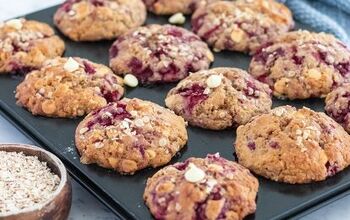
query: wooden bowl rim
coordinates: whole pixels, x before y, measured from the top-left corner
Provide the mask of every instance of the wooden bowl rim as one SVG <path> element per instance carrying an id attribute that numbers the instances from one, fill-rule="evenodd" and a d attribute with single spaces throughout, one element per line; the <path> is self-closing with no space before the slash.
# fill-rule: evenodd
<path id="1" fill-rule="evenodd" d="M 0 218 L 15 216 L 31 212 L 39 211 L 50 203 L 61 193 L 65 186 L 68 181 L 68 178 L 67 171 L 64 165 L 60 159 L 53 154 L 39 147 L 33 145 L 25 144 L 19 144 L 11 143 L 7 144 L 5 143 L 1 143 L 0 146 L 0 151 L 17 152 L 23 152 L 21 151 L 15 150 L 17 151 L 12 151 L 8 149 L 3 149 L 6 148 L 11 148 L 24 149 L 35 152 L 39 152 L 46 155 L 47 156 L 53 160 L 54 166 L 56 166 L 60 173 L 60 182 L 56 190 L 52 195 L 50 199 L 43 203 L 35 205 L 31 207 L 26 208 L 16 212 L 8 212 L 4 214 L 0 214 Z M 48 161 L 44 161 L 42 162 L 46 162 Z M 57 173 L 54 174 L 58 175 Z"/>

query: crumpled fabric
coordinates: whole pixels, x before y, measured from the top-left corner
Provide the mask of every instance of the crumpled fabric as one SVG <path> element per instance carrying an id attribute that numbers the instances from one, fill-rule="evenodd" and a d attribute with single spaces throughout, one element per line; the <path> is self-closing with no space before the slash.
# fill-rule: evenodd
<path id="1" fill-rule="evenodd" d="M 348 32 L 344 29 L 344 25 L 340 25 L 338 20 L 333 16 L 340 13 L 344 14 L 350 17 L 350 0 L 280 0 L 280 2 L 285 3 L 293 13 L 294 19 L 300 22 L 300 23 L 308 25 L 316 31 L 330 33 L 334 35 L 348 45 L 350 45 L 350 39 L 349 35 L 350 31 L 349 29 Z"/>

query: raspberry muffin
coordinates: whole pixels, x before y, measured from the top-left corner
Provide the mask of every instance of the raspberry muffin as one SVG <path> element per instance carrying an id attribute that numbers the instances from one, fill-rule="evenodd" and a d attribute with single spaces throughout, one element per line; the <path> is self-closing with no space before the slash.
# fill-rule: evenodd
<path id="1" fill-rule="evenodd" d="M 149 167 L 157 167 L 168 163 L 175 154 L 183 148 L 188 140 L 185 121 L 174 113 L 154 103 L 137 99 L 125 99 L 112 103 L 89 114 L 79 125 L 77 129 L 75 138 L 77 148 L 81 156 L 81 162 L 85 164 L 90 164 L 95 163 L 105 168 L 113 169 L 123 174 L 132 174 L 137 171 Z"/>
<path id="2" fill-rule="evenodd" d="M 341 171 L 349 165 L 350 161 L 350 137 L 342 127 L 323 113 L 315 112 L 304 107 L 298 110 L 293 107 L 287 106 L 282 106 L 274 109 L 269 113 L 257 117 L 247 124 L 239 127 L 237 130 L 237 136 L 235 149 L 240 164 L 246 167 L 252 171 L 269 179 L 276 181 L 294 184 L 298 184 L 324 180 L 328 177 L 332 176 Z"/>
<path id="3" fill-rule="evenodd" d="M 182 219 L 186 220 L 197 219 L 224 219 L 239 220 L 256 211 L 256 203 L 255 201 L 259 184 L 257 179 L 250 174 L 249 170 L 238 164 L 220 157 L 218 153 L 214 155 L 209 155 L 205 158 L 190 158 L 184 162 L 168 166 L 158 171 L 155 175 L 148 179 L 144 195 L 144 199 L 155 219 Z"/>
<path id="4" fill-rule="evenodd" d="M 177 13 L 189 14 L 193 12 L 194 10 L 211 2 L 217 1 L 219 0 L 178 0 L 174 1 L 164 0 L 143 0 L 146 5 L 147 9 L 155 14 L 160 15 L 171 15 Z"/>
<path id="5" fill-rule="evenodd" d="M 185 78 L 189 72 L 195 72 L 204 69 L 208 69 L 210 64 L 214 59 L 213 55 L 206 44 L 200 40 L 200 38 L 188 30 L 178 27 L 170 25 L 161 25 L 153 24 L 145 27 L 141 27 L 131 31 L 117 39 L 110 49 L 110 66 L 118 75 L 124 75 L 130 73 L 136 76 L 142 84 L 173 82 Z"/>
<path id="6" fill-rule="evenodd" d="M 114 39 L 123 34 L 130 29 L 140 26 L 145 22 L 146 16 L 146 9 L 142 0 L 67 0 L 57 11 L 54 16 L 54 22 L 64 35 L 75 41 L 95 41 L 107 39 Z"/>
<path id="7" fill-rule="evenodd" d="M 84 115 L 111 102 L 117 101 L 122 97 L 124 92 L 122 79 L 114 74 L 109 68 L 103 65 L 94 63 L 85 59 L 77 58 L 56 58 L 54 59 L 45 61 L 41 69 L 32 72 L 28 74 L 23 82 L 17 86 L 16 93 L 17 103 L 26 108 L 34 115 L 39 115 L 49 117 L 58 117 L 69 118 Z"/>
<path id="8" fill-rule="evenodd" d="M 192 17 L 192 30 L 200 36 L 204 40 L 213 47 L 215 51 L 228 50 L 246 52 L 254 52 L 265 42 L 290 30 L 294 25 L 291 12 L 284 5 L 272 0 L 257 0 L 253 1 L 245 0 L 238 0 L 236 1 L 218 1 L 196 10 Z"/>
<path id="9" fill-rule="evenodd" d="M 166 106 L 174 111 L 183 117 L 192 125 L 215 130 L 223 129 L 244 124 L 248 122 L 253 117 L 260 114 L 268 112 L 271 108 L 272 102 L 270 95 L 271 91 L 268 86 L 256 80 L 243 70 L 232 68 L 215 68 L 213 69 L 200 71 L 192 74 L 183 80 L 174 88 L 169 92 L 165 100 Z"/>
<path id="10" fill-rule="evenodd" d="M 342 125 L 347 132 L 350 133 L 350 84 L 348 83 L 347 83 L 335 89 L 327 95 L 325 102 L 326 103 L 325 110 L 327 114 L 331 117 L 337 122 Z"/>
<path id="11" fill-rule="evenodd" d="M 0 24 L 0 73 L 10 73 L 25 74 L 35 69 L 38 69 L 46 59 L 54 58 L 63 54 L 65 47 L 64 42 L 59 37 L 55 35 L 54 30 L 47 24 L 31 20 L 21 19 L 13 19 Z"/>
<path id="12" fill-rule="evenodd" d="M 266 44 L 255 53 L 249 68 L 249 72 L 256 78 L 261 81 L 268 84 L 273 90 L 274 95 L 279 98 L 300 99 L 305 99 L 313 97 L 324 97 L 335 87 L 347 81 L 350 75 L 350 50 L 340 41 L 331 35 L 323 33 L 314 33 L 306 31 L 298 31 L 285 34 L 276 38 L 271 42 Z"/>

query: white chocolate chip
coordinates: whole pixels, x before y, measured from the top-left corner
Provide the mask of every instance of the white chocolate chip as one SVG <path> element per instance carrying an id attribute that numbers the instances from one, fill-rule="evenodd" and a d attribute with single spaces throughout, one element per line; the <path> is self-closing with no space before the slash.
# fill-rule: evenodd
<path id="1" fill-rule="evenodd" d="M 222 77 L 219 75 L 211 75 L 211 77 L 210 75 L 206 81 L 207 86 L 210 88 L 216 88 L 220 86 L 222 81 Z"/>
<path id="2" fill-rule="evenodd" d="M 73 59 L 71 56 L 64 65 L 64 69 L 69 72 L 73 72 L 77 70 L 78 68 L 79 70 L 79 63 Z"/>
<path id="3" fill-rule="evenodd" d="M 177 13 L 173 15 L 169 18 L 168 22 L 169 20 L 169 23 L 174 24 L 184 24 L 186 20 L 185 16 L 181 13 Z"/>
<path id="4" fill-rule="evenodd" d="M 132 87 L 137 87 L 139 82 L 138 83 L 138 79 L 135 76 L 131 74 L 128 74 L 124 76 L 124 82 L 127 86 Z"/>
<path id="5" fill-rule="evenodd" d="M 168 143 L 167 139 L 166 138 L 162 138 L 159 140 L 159 144 L 161 147 L 165 147 Z"/>
<path id="6" fill-rule="evenodd" d="M 204 179 L 206 175 L 205 172 L 192 163 L 189 164 L 189 168 L 185 173 L 185 178 L 188 182 L 195 183 L 200 182 Z"/>
<path id="7" fill-rule="evenodd" d="M 13 19 L 8 21 L 7 20 L 6 25 L 14 28 L 18 30 L 22 29 L 23 25 L 22 20 L 20 19 Z"/>

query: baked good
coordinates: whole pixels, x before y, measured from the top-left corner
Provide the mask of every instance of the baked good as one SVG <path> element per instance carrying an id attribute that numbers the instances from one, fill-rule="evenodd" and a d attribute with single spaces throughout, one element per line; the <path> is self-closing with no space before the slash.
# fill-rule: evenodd
<path id="1" fill-rule="evenodd" d="M 45 61 L 41 69 L 33 71 L 27 75 L 24 81 L 17 86 L 16 93 L 17 103 L 26 108 L 34 115 L 40 115 L 48 117 L 61 117 L 68 118 L 82 116 L 89 113 L 94 110 L 103 106 L 110 102 L 114 102 L 118 100 L 122 97 L 124 92 L 122 79 L 114 74 L 109 68 L 103 65 L 94 63 L 88 60 L 76 57 L 65 58 L 57 57 L 57 58 Z"/>
<path id="2" fill-rule="evenodd" d="M 95 41 L 109 39 L 114 39 L 125 33 L 130 29 L 140 26 L 145 22 L 146 16 L 146 9 L 142 0 L 68 0 L 59 7 L 54 16 L 54 23 L 64 35 L 75 41 Z"/>
<path id="3" fill-rule="evenodd" d="M 133 30 L 118 38 L 112 46 L 110 50 L 110 65 L 117 75 L 125 75 L 129 73 L 135 75 L 142 84 L 173 82 L 185 78 L 189 73 L 204 69 L 208 69 L 210 64 L 214 59 L 213 55 L 205 43 L 201 41 L 199 37 L 186 29 L 170 25 L 163 25 L 153 24 Z"/>
<path id="4" fill-rule="evenodd" d="M 236 1 L 216 1 L 213 3 L 209 4 L 205 7 L 201 7 L 195 11 L 192 17 L 192 30 L 217 51 L 226 50 L 246 52 L 254 52 L 264 43 L 279 35 L 288 31 L 295 26 L 291 13 L 288 8 L 274 0 L 257 0 L 253 1 L 249 0 L 238 0 Z"/>
<path id="5" fill-rule="evenodd" d="M 143 0 L 148 10 L 155 14 L 160 15 L 171 15 L 177 13 L 189 14 L 191 13 L 196 9 L 205 5 L 211 2 L 218 1 L 216 0 L 171 0 L 173 1 L 165 0 Z"/>
<path id="6" fill-rule="evenodd" d="M 20 19 L 15 19 L 9 20 L 0 24 L 0 74 L 9 73 L 14 73 L 22 75 L 39 68 L 45 60 L 59 56 L 63 54 L 65 47 L 64 42 L 55 34 L 53 29 L 47 24 L 32 20 L 27 20 L 22 18 Z"/>
<path id="7" fill-rule="evenodd" d="M 243 70 L 235 68 L 215 68 L 208 70 L 203 70 L 192 74 L 184 79 L 174 88 L 168 94 L 165 101 L 167 107 L 173 110 L 177 114 L 182 116 L 192 125 L 215 130 L 223 129 L 244 124 L 248 122 L 253 117 L 260 114 L 268 112 L 271 108 L 272 104 L 271 95 L 271 91 L 267 85 L 256 80 Z"/>
<path id="8" fill-rule="evenodd" d="M 268 84 L 272 89 L 275 96 L 279 98 L 300 99 L 305 99 L 313 97 L 324 97 L 335 87 L 340 85 L 347 81 L 350 75 L 350 51 L 347 46 L 330 34 L 320 33 L 315 33 L 307 31 L 295 31 L 279 36 L 259 49 L 254 55 L 249 67 L 249 71 L 254 77 L 263 82 Z"/>
<path id="9" fill-rule="evenodd" d="M 327 114 L 337 122 L 342 125 L 347 132 L 350 133 L 350 84 L 346 83 L 330 92 L 326 97 L 325 102 L 325 110 Z"/>
<path id="10" fill-rule="evenodd" d="M 79 125 L 76 131 L 76 146 L 81 156 L 81 162 L 85 164 L 95 163 L 103 167 L 113 169 L 123 174 L 132 174 L 137 171 L 147 167 L 157 167 L 168 163 L 175 154 L 183 148 L 187 141 L 187 134 L 185 121 L 174 113 L 154 103 L 137 99 L 125 99 L 112 103 L 89 114 Z"/>
<path id="11" fill-rule="evenodd" d="M 240 220 L 250 214 L 255 212 L 256 206 L 255 200 L 258 189 L 258 180 L 245 168 L 236 163 L 222 158 L 218 153 L 214 155 L 208 154 L 206 158 L 190 158 L 184 162 L 168 166 L 158 171 L 155 175 L 148 179 L 144 195 L 144 199 L 155 219 L 182 219 L 186 220 L 197 219 L 211 219 L 209 220 L 221 219 Z"/>
<path id="12" fill-rule="evenodd" d="M 321 181 L 341 171 L 349 165 L 350 161 L 350 137 L 342 127 L 324 113 L 316 112 L 307 108 L 298 109 L 288 106 L 274 108 L 270 113 L 258 116 L 245 125 L 241 126 L 237 129 L 237 136 L 235 146 L 236 153 L 240 164 L 246 167 L 255 173 L 276 181 L 297 184 Z"/>

